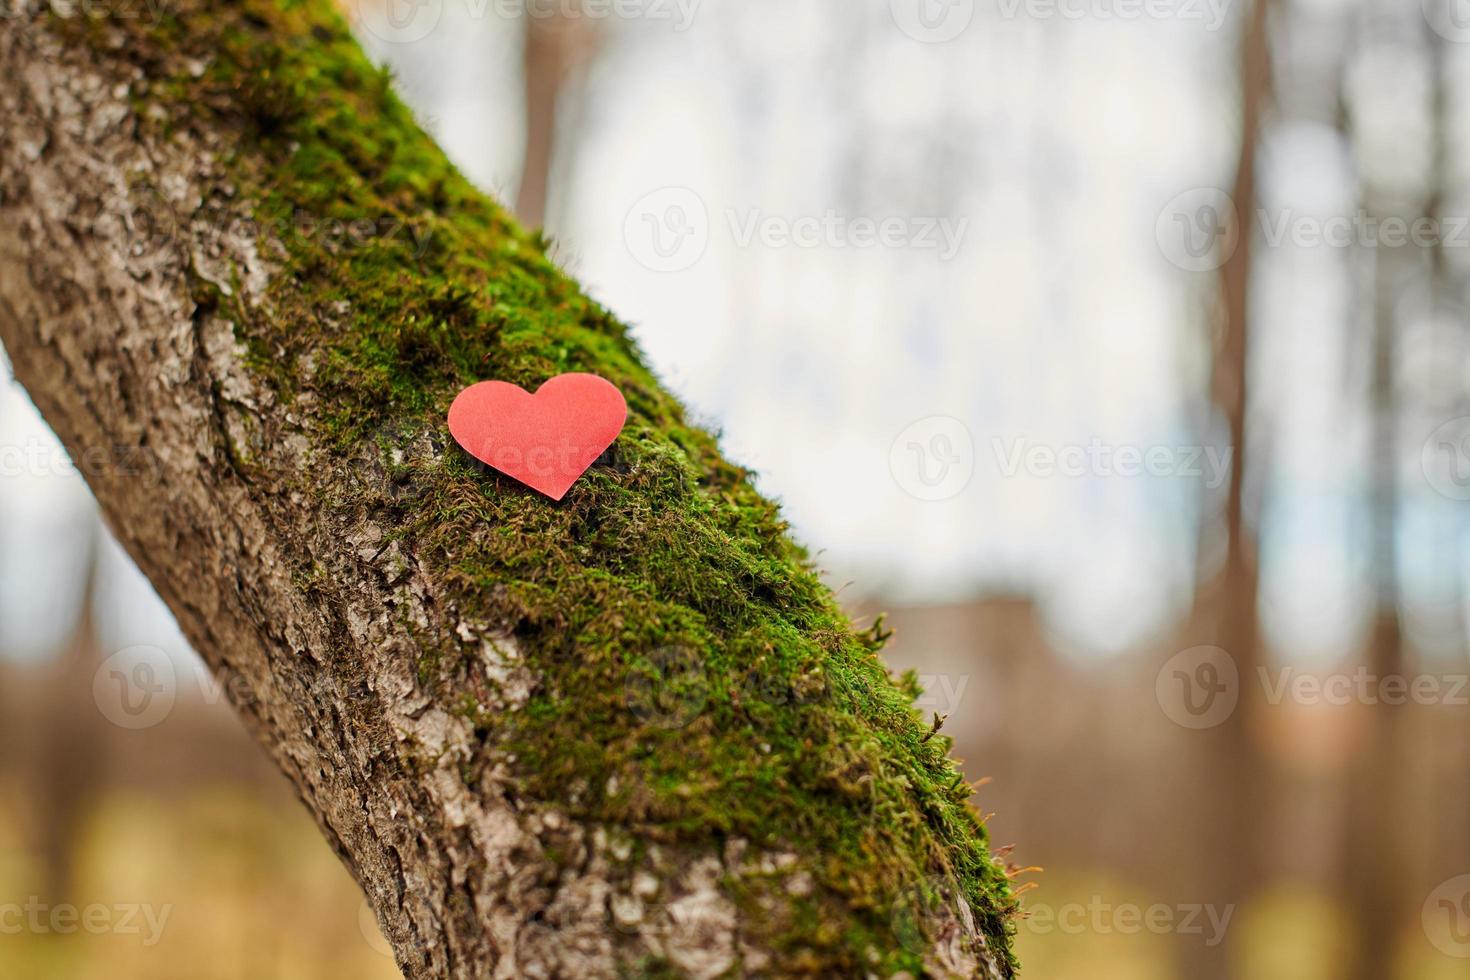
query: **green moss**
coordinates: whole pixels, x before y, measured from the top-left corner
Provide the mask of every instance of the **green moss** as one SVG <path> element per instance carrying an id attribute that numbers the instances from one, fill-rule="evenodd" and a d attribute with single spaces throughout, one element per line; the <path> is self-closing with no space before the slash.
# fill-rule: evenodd
<path id="1" fill-rule="evenodd" d="M 301 423 L 329 461 L 368 451 L 381 457 L 393 484 L 322 504 L 341 513 L 366 513 L 451 585 L 458 608 L 475 620 L 512 623 L 528 664 L 543 681 L 528 705 L 509 717 L 489 719 L 477 699 L 453 688 L 462 647 L 454 637 L 419 637 L 418 678 L 514 757 L 528 796 L 565 805 L 576 785 L 574 815 L 625 829 L 632 840 L 701 846 L 733 837 L 796 852 L 815 881 L 811 894 L 774 912 L 750 882 L 731 883 L 757 937 L 786 957 L 782 972 L 920 971 L 919 949 L 902 937 L 895 910 L 937 876 L 959 883 L 994 949 L 1008 950 L 1013 899 L 942 737 L 910 708 L 917 685 L 891 678 L 876 654 L 887 634 L 854 629 L 790 536 L 778 510 L 658 384 L 625 328 L 547 260 L 544 240 L 522 228 L 457 173 L 393 94 L 387 75 L 367 61 L 327 2 L 184 1 L 151 34 L 140 24 L 78 25 L 95 45 L 146 69 L 134 99 L 188 108 L 158 124 L 162 136 L 201 122 L 239 135 L 225 164 L 285 265 L 263 317 L 227 297 L 209 296 L 234 321 L 251 363 L 287 402 L 313 395 Z M 444 412 L 460 387 L 490 377 L 531 387 L 570 369 L 593 371 L 617 383 L 630 402 L 629 424 L 612 451 L 558 505 L 469 460 L 446 439 Z M 430 458 L 397 458 L 396 448 L 427 431 L 441 449 Z M 330 222 L 359 223 L 359 237 L 332 234 Z"/>

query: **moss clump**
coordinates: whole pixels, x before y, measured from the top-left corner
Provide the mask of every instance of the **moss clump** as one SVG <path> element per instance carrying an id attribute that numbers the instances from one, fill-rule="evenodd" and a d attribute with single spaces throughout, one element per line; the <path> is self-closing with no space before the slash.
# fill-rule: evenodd
<path id="1" fill-rule="evenodd" d="M 854 630 L 787 531 L 777 508 L 658 385 L 624 327 L 548 261 L 545 244 L 458 174 L 392 93 L 387 75 L 367 61 L 327 2 L 183 0 L 153 30 L 142 24 L 79 25 L 98 47 L 142 66 L 149 80 L 134 91 L 140 102 L 187 107 L 160 126 L 206 125 L 239 135 L 226 166 L 287 268 L 274 284 L 268 319 L 216 295 L 260 371 L 285 401 L 312 395 L 301 422 L 324 454 L 381 453 L 395 489 L 322 505 L 372 513 L 402 547 L 445 579 L 467 617 L 510 624 L 541 685 L 521 712 L 488 722 L 474 699 L 452 689 L 458 648 L 450 638 L 427 638 L 417 665 L 422 682 L 514 753 L 525 792 L 645 841 L 704 846 L 730 837 L 797 853 L 813 885 L 778 916 L 730 884 L 747 909 L 751 935 L 783 956 L 780 972 L 921 971 L 922 945 L 905 936 L 898 904 L 929 901 L 925 881 L 954 881 L 967 898 L 992 948 L 1009 960 L 1008 920 L 1015 904 L 943 738 L 911 709 L 912 685 L 891 678 L 876 655 L 884 635 Z M 629 424 L 613 449 L 558 505 L 477 465 L 448 443 L 442 420 L 457 390 L 492 377 L 533 388 L 556 373 L 593 370 L 618 384 L 630 402 Z M 397 458 L 395 443 L 432 432 L 441 450 L 428 458 Z"/>

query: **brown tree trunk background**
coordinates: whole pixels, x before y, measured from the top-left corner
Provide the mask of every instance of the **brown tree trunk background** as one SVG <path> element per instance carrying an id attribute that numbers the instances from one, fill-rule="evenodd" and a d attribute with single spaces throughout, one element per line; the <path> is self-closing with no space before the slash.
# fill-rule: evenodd
<path id="1" fill-rule="evenodd" d="M 1267 790 L 1263 757 L 1254 740 L 1251 726 L 1255 714 L 1254 679 L 1263 655 L 1258 618 L 1259 575 L 1256 530 L 1248 518 L 1248 477 L 1258 455 L 1250 424 L 1251 285 L 1257 198 L 1257 159 L 1264 116 L 1270 103 L 1272 84 L 1270 30 L 1274 7 L 1272 0 L 1253 0 L 1245 14 L 1240 49 L 1240 148 L 1231 198 L 1235 208 L 1235 248 L 1220 268 L 1220 329 L 1211 379 L 1211 397 L 1227 428 L 1232 454 L 1223 518 L 1227 540 L 1223 567 L 1201 586 L 1195 613 L 1215 644 L 1233 658 L 1239 677 L 1240 704 L 1218 727 L 1207 732 L 1205 793 L 1210 797 L 1208 835 L 1216 843 L 1201 855 L 1208 898 L 1223 908 L 1243 908 L 1258 880 L 1259 828 L 1266 820 Z M 1215 948 L 1188 946 L 1189 974 L 1202 980 L 1225 980 L 1235 974 L 1240 948 L 1238 939 Z"/>

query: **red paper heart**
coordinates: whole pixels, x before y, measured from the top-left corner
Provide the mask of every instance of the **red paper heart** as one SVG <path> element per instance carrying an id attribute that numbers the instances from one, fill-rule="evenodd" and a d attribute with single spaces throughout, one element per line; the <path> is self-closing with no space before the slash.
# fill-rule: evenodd
<path id="1" fill-rule="evenodd" d="M 462 448 L 484 463 L 557 500 L 613 442 L 626 422 L 627 404 L 617 387 L 599 376 L 571 372 L 549 379 L 533 394 L 511 383 L 498 381 L 480 382 L 461 391 L 448 410 L 449 431 Z"/>

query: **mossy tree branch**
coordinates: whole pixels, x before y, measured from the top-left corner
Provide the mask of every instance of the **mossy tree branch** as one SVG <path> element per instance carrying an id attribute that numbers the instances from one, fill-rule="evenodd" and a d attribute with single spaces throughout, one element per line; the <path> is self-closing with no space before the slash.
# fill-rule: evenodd
<path id="1" fill-rule="evenodd" d="M 160 21 L 14 5 L 0 48 L 0 331 L 18 376 L 65 442 L 91 460 L 109 452 L 120 464 L 86 469 L 110 526 L 146 572 L 367 893 L 405 973 L 413 977 L 864 974 L 1012 975 L 1007 922 L 1015 903 L 944 740 L 911 710 L 912 684 L 891 679 L 876 656 L 882 631 L 856 632 L 790 539 L 778 512 L 652 377 L 624 327 L 546 260 L 544 245 L 468 184 L 418 128 L 324 1 L 181 0 Z M 611 452 L 557 505 L 474 464 L 446 439 L 444 411 L 459 387 L 492 376 L 530 386 L 566 370 L 594 371 L 618 383 L 630 402 L 630 423 Z"/>

